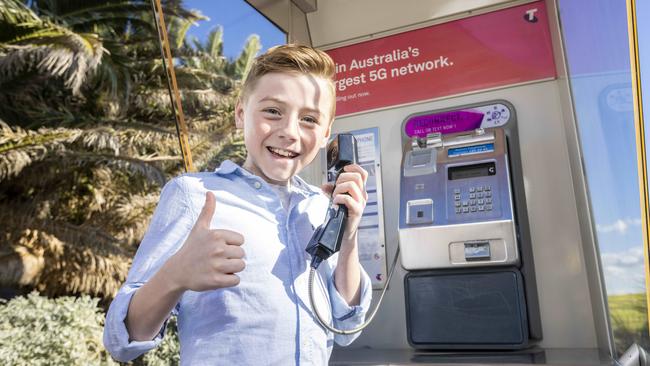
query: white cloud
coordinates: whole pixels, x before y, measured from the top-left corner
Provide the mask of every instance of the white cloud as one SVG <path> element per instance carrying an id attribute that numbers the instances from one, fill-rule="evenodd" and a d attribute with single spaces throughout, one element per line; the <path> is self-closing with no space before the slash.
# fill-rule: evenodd
<path id="1" fill-rule="evenodd" d="M 601 255 L 607 291 L 609 295 L 637 293 L 645 292 L 645 273 L 643 251 L 642 244 L 617 253 L 604 253 Z"/>
<path id="2" fill-rule="evenodd" d="M 625 219 L 619 219 L 612 223 L 603 225 L 599 224 L 596 225 L 597 231 L 601 233 L 619 232 L 621 234 L 625 234 L 631 226 L 641 226 L 641 219 L 639 218 L 633 219 L 627 218 Z"/>

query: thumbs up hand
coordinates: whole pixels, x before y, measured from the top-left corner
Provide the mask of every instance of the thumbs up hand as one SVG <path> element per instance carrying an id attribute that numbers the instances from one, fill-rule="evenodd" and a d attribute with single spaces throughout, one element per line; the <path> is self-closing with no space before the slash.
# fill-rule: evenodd
<path id="1" fill-rule="evenodd" d="M 183 290 L 202 291 L 235 286 L 239 284 L 240 279 L 235 273 L 241 272 L 245 267 L 243 258 L 245 253 L 241 246 L 244 242 L 244 237 L 239 233 L 228 230 L 210 230 L 210 223 L 215 211 L 216 199 L 213 193 L 207 192 L 204 206 L 197 220 L 188 237 L 179 251 L 168 260 L 169 278 L 173 281 L 176 288 Z"/>

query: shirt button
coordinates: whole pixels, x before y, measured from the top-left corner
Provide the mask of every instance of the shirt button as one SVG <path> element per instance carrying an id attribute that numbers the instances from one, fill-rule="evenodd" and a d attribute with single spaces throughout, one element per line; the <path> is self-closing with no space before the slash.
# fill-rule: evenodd
<path id="1" fill-rule="evenodd" d="M 260 189 L 262 185 L 259 181 L 255 181 L 253 185 L 256 189 Z"/>

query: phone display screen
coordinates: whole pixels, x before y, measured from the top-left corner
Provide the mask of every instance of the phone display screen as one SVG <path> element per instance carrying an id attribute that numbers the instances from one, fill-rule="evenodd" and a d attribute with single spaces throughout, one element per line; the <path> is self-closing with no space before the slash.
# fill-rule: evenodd
<path id="1" fill-rule="evenodd" d="M 475 164 L 469 165 L 449 167 L 448 170 L 448 179 L 453 180 L 471 178 L 495 175 L 496 173 L 495 162 L 488 162 L 486 163 Z"/>

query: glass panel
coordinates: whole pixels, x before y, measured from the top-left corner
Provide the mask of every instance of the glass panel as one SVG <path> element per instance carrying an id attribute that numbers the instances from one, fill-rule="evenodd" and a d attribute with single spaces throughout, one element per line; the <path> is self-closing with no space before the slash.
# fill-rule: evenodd
<path id="1" fill-rule="evenodd" d="M 611 320 L 617 352 L 622 353 L 635 341 L 645 348 L 649 347 L 645 276 L 639 198 L 636 145 L 629 57 L 626 6 L 624 1 L 560 0 L 559 6 L 573 100 L 583 155 L 587 181 L 607 294 Z"/>

